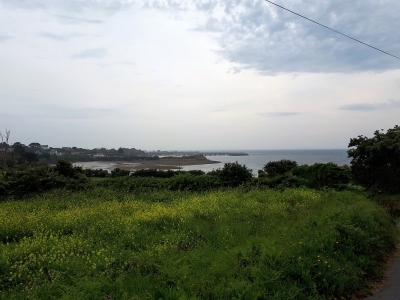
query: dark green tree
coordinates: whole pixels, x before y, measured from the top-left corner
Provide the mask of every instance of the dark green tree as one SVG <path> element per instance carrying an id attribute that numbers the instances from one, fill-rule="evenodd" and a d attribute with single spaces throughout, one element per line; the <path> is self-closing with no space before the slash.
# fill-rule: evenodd
<path id="1" fill-rule="evenodd" d="M 25 152 L 25 157 L 26 161 L 30 164 L 37 162 L 38 160 L 37 154 L 36 154 L 32 152 Z"/>
<path id="2" fill-rule="evenodd" d="M 355 182 L 375 192 L 396 193 L 400 193 L 400 128 L 397 124 L 394 128 L 387 130 L 387 132 L 376 130 L 373 137 L 369 138 L 361 135 L 356 138 L 351 138 L 349 145 L 348 156 L 352 158 L 351 165 L 351 169 Z"/>
<path id="3" fill-rule="evenodd" d="M 74 167 L 71 162 L 68 161 L 63 159 L 59 159 L 54 169 L 61 175 L 68 178 L 79 178 L 81 173 L 82 175 L 83 173 L 83 171 L 81 167 Z"/>
<path id="4" fill-rule="evenodd" d="M 297 162 L 292 160 L 282 159 L 284 160 L 276 161 L 271 161 L 266 164 L 263 168 L 263 169 L 267 174 L 268 177 L 274 177 L 279 175 L 283 175 L 284 173 L 288 172 L 297 166 Z"/>
<path id="5" fill-rule="evenodd" d="M 236 162 L 234 163 L 225 163 L 223 168 L 219 170 L 214 171 L 217 176 L 219 176 L 225 186 L 234 187 L 238 186 L 247 182 L 251 180 L 252 178 L 252 170 L 247 168 L 245 165 L 241 165 Z M 210 174 L 212 173 L 211 171 Z"/>

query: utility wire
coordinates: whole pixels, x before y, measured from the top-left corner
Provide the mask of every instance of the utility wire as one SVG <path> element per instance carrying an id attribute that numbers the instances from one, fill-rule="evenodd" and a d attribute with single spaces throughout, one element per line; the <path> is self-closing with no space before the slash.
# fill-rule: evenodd
<path id="1" fill-rule="evenodd" d="M 398 57 L 389 53 L 379 49 L 375 47 L 361 41 L 347 35 L 333 29 L 322 24 L 312 20 L 306 17 L 288 9 L 275 3 L 268 0 L 265 0 L 268 2 L 278 7 L 290 12 L 307 20 L 325 28 L 335 32 L 337 33 L 353 40 L 367 46 L 379 51 L 383 53 L 398 59 L 400 60 L 400 57 Z"/>

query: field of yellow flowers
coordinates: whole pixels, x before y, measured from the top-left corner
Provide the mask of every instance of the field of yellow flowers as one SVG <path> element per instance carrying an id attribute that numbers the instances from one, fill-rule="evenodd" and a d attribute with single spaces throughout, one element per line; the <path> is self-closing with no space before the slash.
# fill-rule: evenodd
<path id="1" fill-rule="evenodd" d="M 365 287 L 366 281 L 381 276 L 381 264 L 388 253 L 394 249 L 396 234 L 395 222 L 378 206 L 361 195 L 351 192 L 318 191 L 303 189 L 241 191 L 240 189 L 199 194 L 191 193 L 171 193 L 166 197 L 148 195 L 142 199 L 136 195 L 119 193 L 105 188 L 97 188 L 87 192 L 75 192 L 55 191 L 21 201 L 0 202 L 0 299 L 236 299 L 330 299 L 345 297 Z"/>

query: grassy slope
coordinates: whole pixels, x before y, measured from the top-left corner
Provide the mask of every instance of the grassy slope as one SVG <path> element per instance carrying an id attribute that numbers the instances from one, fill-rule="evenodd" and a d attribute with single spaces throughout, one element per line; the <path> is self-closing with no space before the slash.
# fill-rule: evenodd
<path id="1" fill-rule="evenodd" d="M 163 198 L 162 192 L 154 195 L 154 199 L 169 199 L 164 202 L 151 202 L 152 195 L 142 200 L 130 195 L 116 194 L 108 189 L 97 189 L 91 192 L 73 194 L 54 192 L 27 201 L 0 203 L 0 299 L 104 299 L 108 296 L 114 299 L 322 299 L 349 295 L 363 286 L 366 280 L 380 275 L 380 262 L 394 246 L 396 231 L 393 221 L 376 205 L 357 194 L 349 192 L 320 192 L 303 189 L 279 191 L 253 191 L 246 193 L 234 190 L 203 195 L 172 193 Z"/>

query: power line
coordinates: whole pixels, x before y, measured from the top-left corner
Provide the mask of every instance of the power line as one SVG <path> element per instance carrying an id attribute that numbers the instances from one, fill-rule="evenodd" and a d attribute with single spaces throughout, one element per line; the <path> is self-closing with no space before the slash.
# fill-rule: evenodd
<path id="1" fill-rule="evenodd" d="M 398 57 L 368 44 L 349 36 L 331 28 L 315 21 L 308 18 L 302 15 L 288 9 L 275 3 L 268 0 L 265 0 L 268 2 L 278 7 L 290 12 L 307 20 L 325 28 L 335 32 L 346 37 L 351 39 L 357 42 L 372 48 L 390 56 L 391 56 L 400 60 L 400 57 Z"/>

